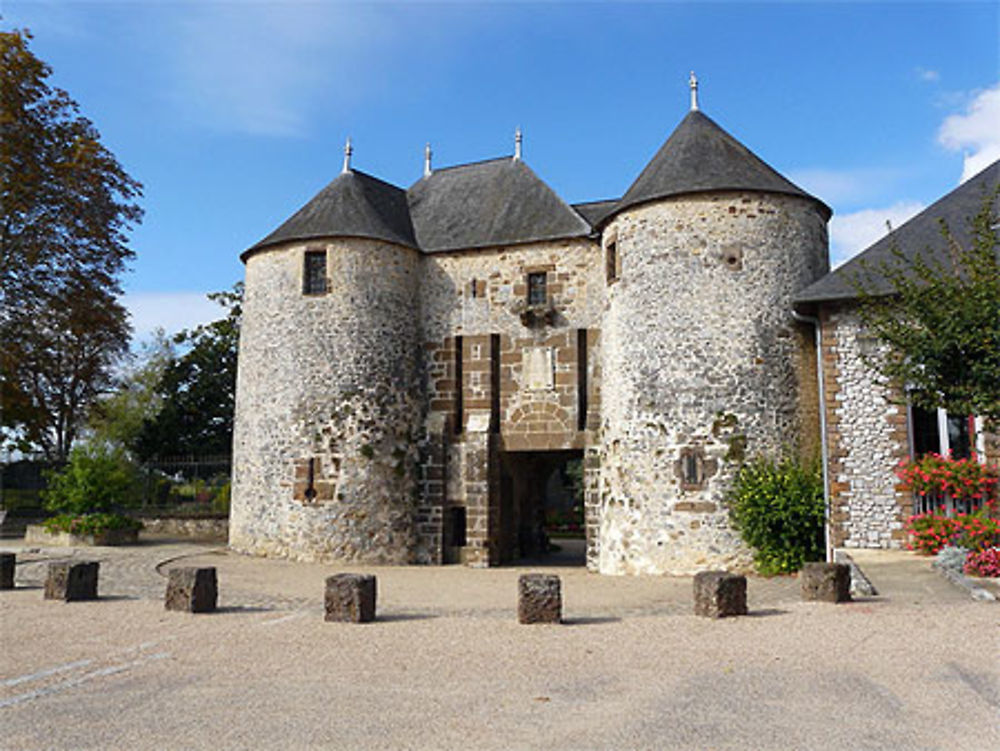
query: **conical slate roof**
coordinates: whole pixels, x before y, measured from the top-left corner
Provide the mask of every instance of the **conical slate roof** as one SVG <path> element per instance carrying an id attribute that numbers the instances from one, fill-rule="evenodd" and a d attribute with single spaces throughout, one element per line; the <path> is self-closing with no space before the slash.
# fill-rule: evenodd
<path id="1" fill-rule="evenodd" d="M 590 225 L 519 159 L 507 157 L 438 170 L 414 184 L 407 193 L 416 238 L 420 248 L 429 253 L 468 248 L 478 248 L 584 236 L 591 233 Z"/>
<path id="2" fill-rule="evenodd" d="M 831 213 L 829 208 L 782 176 L 700 111 L 694 110 L 689 112 L 620 200 L 613 213 L 617 213 L 629 207 L 657 199 L 690 193 L 723 190 L 752 190 L 801 196 L 817 201 L 828 217 Z"/>
<path id="3" fill-rule="evenodd" d="M 931 264 L 939 262 L 949 267 L 951 255 L 941 229 L 941 221 L 946 223 L 952 236 L 961 247 L 969 247 L 971 240 L 969 222 L 981 209 L 986 198 L 992 196 L 994 210 L 1000 211 L 1000 197 L 996 192 L 1000 186 L 1000 159 L 870 246 L 864 251 L 808 287 L 796 296 L 796 303 L 828 302 L 858 298 L 861 288 L 870 294 L 889 294 L 894 289 L 880 271 L 887 266 L 896 266 L 901 262 L 893 251 L 894 247 L 907 259 L 911 261 L 918 257 Z"/>
<path id="4" fill-rule="evenodd" d="M 252 253 L 265 247 L 286 241 L 335 236 L 350 236 L 386 241 L 410 247 L 417 247 L 407 203 L 406 193 L 402 189 L 357 170 L 348 170 L 337 177 L 296 213 L 273 232 L 242 254 L 243 261 Z"/>

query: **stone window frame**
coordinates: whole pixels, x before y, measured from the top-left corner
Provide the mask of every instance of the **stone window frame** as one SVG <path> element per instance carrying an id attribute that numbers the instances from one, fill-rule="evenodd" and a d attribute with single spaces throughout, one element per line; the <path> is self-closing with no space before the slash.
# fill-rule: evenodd
<path id="1" fill-rule="evenodd" d="M 545 306 L 549 303 L 548 280 L 548 272 L 544 270 L 527 270 L 525 278 L 526 290 L 526 301 L 529 308 L 540 308 Z"/>
<path id="2" fill-rule="evenodd" d="M 330 286 L 327 274 L 328 268 L 328 256 L 326 248 L 307 247 L 303 254 L 301 269 L 302 273 L 302 295 L 311 297 L 326 295 L 329 291 Z M 314 263 L 319 260 L 322 263 Z"/>
<path id="3" fill-rule="evenodd" d="M 707 456 L 704 447 L 699 445 L 689 445 L 680 448 L 674 465 L 675 473 L 680 485 L 681 490 L 686 492 L 702 490 L 707 486 L 708 480 L 718 472 L 718 461 Z M 695 470 L 693 479 L 687 471 L 689 461 Z"/>

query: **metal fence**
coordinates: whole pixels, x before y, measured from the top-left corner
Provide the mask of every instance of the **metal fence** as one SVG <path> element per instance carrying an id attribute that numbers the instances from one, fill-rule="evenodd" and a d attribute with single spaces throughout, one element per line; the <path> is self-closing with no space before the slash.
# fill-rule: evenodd
<path id="1" fill-rule="evenodd" d="M 134 481 L 130 495 L 122 505 L 132 508 L 228 512 L 231 456 L 188 456 L 164 458 L 135 465 Z M 36 511 L 41 512 L 44 508 L 43 493 L 47 486 L 49 474 L 61 468 L 64 463 L 51 462 L 36 458 L 25 458 L 0 464 L 0 508 L 5 510 Z"/>

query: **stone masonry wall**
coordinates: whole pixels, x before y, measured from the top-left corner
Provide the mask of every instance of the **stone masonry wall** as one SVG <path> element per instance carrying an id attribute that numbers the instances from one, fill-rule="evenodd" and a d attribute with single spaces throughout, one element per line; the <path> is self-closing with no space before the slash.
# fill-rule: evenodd
<path id="1" fill-rule="evenodd" d="M 800 430 L 801 353 L 812 334 L 791 319 L 792 296 L 828 271 L 826 224 L 814 203 L 799 197 L 736 193 L 691 195 L 639 206 L 616 217 L 604 232 L 604 243 L 615 242 L 621 275 L 609 289 L 602 336 L 602 386 L 599 571 L 612 574 L 688 573 L 707 568 L 741 569 L 750 564 L 750 553 L 730 527 L 724 497 L 743 458 L 793 449 Z"/>
<path id="2" fill-rule="evenodd" d="M 871 365 L 872 358 L 877 358 L 881 351 L 877 340 L 865 334 L 856 311 L 849 307 L 828 307 L 822 313 L 823 358 L 826 398 L 831 517 L 831 542 L 836 547 L 899 548 L 904 540 L 903 521 L 912 511 L 912 498 L 894 474 L 895 465 L 909 456 L 906 407 L 901 397 Z"/>
<path id="3" fill-rule="evenodd" d="M 418 491 L 418 463 L 424 404 L 419 367 L 419 254 L 414 250 L 369 240 L 347 238 L 313 243 L 293 243 L 254 254 L 247 260 L 234 437 L 234 470 L 230 546 L 242 552 L 316 560 L 402 563 L 429 557 L 419 549 L 415 527 Z M 302 294 L 303 252 L 326 249 L 328 292 L 320 295 Z"/>

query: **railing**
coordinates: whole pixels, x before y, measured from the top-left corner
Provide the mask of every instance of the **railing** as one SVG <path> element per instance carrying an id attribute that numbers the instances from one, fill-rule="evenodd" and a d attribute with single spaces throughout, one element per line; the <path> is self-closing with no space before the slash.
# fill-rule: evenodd
<path id="1" fill-rule="evenodd" d="M 984 507 L 984 503 L 981 499 L 963 498 L 955 498 L 948 494 L 940 494 L 928 493 L 924 494 L 914 493 L 914 514 L 933 513 L 950 517 L 960 514 L 970 514 Z"/>

